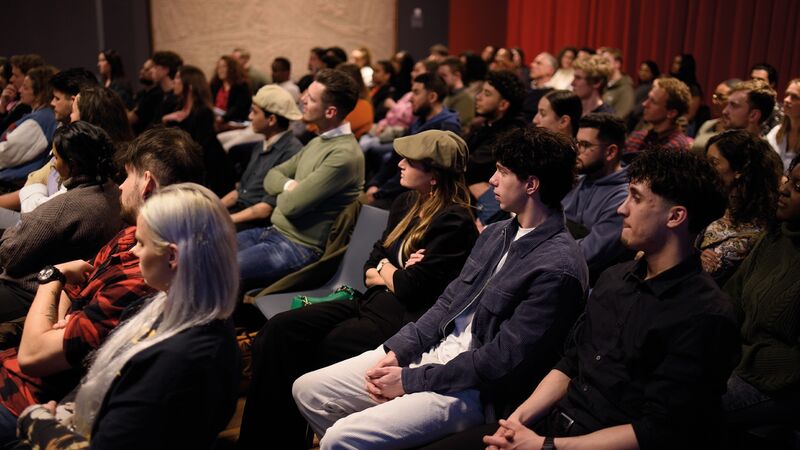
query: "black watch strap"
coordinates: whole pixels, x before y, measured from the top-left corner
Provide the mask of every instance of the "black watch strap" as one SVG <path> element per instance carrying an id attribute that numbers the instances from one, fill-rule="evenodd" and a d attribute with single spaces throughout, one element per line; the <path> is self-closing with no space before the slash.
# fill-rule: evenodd
<path id="1" fill-rule="evenodd" d="M 59 281 L 63 284 L 66 284 L 66 277 L 59 269 L 52 265 L 48 265 L 40 271 L 37 277 L 38 283 L 43 284 L 48 283 L 54 281 Z"/>
<path id="2" fill-rule="evenodd" d="M 543 447 L 542 445 L 542 450 L 556 450 L 556 448 L 554 442 L 554 437 L 552 436 L 546 436 L 544 440 Z"/>

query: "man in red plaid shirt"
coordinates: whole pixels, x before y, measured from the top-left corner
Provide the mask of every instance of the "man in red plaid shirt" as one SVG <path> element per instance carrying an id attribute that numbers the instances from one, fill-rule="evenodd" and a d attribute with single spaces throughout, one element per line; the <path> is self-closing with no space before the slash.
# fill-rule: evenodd
<path id="1" fill-rule="evenodd" d="M 140 305 L 141 301 L 156 292 L 144 282 L 137 257 L 130 251 L 136 243 L 134 225 L 121 230 L 90 262 L 78 260 L 55 265 L 55 276 L 45 277 L 46 268 L 40 275 L 41 284 L 26 318 L 20 347 L 0 352 L 0 443 L 14 440 L 16 418 L 28 405 L 61 399 L 77 385 L 87 366 L 85 360 L 88 355 L 100 346 L 108 335 L 120 322 L 124 312 Z M 139 208 L 159 187 L 179 182 L 199 181 L 203 174 L 201 150 L 184 131 L 176 129 L 152 129 L 140 135 L 120 159 L 128 176 L 120 187 L 123 214 L 126 222 L 135 224 Z"/>

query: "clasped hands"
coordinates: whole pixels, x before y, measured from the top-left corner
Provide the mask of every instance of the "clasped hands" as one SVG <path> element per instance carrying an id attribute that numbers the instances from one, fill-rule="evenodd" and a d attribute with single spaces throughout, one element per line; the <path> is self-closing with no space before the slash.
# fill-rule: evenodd
<path id="1" fill-rule="evenodd" d="M 399 365 L 398 361 L 394 352 L 390 351 L 372 368 L 366 371 L 365 378 L 365 388 L 370 398 L 379 403 L 383 403 L 406 394 L 405 393 L 402 383 L 401 375 L 402 369 Z"/>
<path id="2" fill-rule="evenodd" d="M 528 428 L 516 419 L 510 418 L 506 420 L 502 419 L 499 422 L 500 425 L 497 431 L 492 435 L 484 436 L 483 441 L 487 446 L 485 450 L 498 450 L 502 449 L 525 450 L 537 450 L 543 447 L 544 441 L 544 437 L 540 436 L 532 430 Z"/>

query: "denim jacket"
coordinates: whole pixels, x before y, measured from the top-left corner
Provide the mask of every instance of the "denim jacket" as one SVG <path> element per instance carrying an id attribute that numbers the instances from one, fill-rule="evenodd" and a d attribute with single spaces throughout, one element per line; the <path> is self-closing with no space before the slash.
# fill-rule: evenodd
<path id="1" fill-rule="evenodd" d="M 434 305 L 416 322 L 407 325 L 385 343 L 386 350 L 394 351 L 402 370 L 402 381 L 405 393 L 431 391 L 439 393 L 457 392 L 467 389 L 479 389 L 485 401 L 516 400 L 528 395 L 559 358 L 566 336 L 583 307 L 588 284 L 588 271 L 581 249 L 566 229 L 563 213 L 557 211 L 534 230 L 512 243 L 520 225 L 515 218 L 489 225 L 480 236 L 458 278 L 450 283 Z M 413 368 L 407 367 L 426 351 L 443 340 L 454 329 L 454 319 L 474 301 L 478 302 L 473 320 L 471 349 L 460 354 L 446 364 L 428 364 Z M 495 274 L 495 268 L 507 250 L 508 255 L 502 268 Z"/>

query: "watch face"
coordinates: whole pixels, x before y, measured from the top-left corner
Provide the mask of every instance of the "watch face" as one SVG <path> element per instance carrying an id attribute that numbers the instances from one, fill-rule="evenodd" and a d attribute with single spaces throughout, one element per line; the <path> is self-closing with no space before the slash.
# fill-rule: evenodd
<path id="1" fill-rule="evenodd" d="M 40 271 L 38 279 L 42 280 L 46 280 L 51 278 L 54 272 L 54 268 L 52 267 L 46 267 Z"/>

